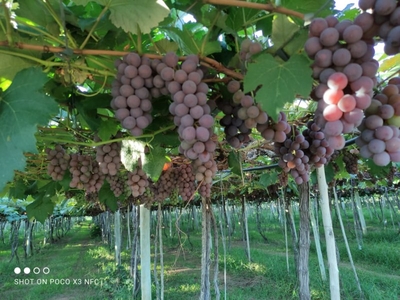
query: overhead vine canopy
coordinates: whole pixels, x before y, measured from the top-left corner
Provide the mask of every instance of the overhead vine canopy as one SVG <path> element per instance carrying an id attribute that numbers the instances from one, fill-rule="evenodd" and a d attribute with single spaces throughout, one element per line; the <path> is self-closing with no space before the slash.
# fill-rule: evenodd
<path id="1" fill-rule="evenodd" d="M 392 78 L 398 71 L 399 7 L 382 7 L 360 0 L 361 10 L 349 7 L 342 12 L 334 11 L 334 1 L 314 1 L 286 0 L 278 4 L 229 0 L 182 1 L 102 0 L 22 0 L 18 1 L 2 0 L 0 10 L 0 158 L 0 191 L 11 198 L 24 199 L 29 196 L 36 200 L 28 208 L 28 215 L 41 219 L 49 215 L 58 199 L 81 196 L 115 209 L 129 199 L 142 202 L 162 201 L 177 192 L 183 200 L 191 200 L 194 194 L 210 197 L 212 181 L 218 171 L 231 170 L 240 177 L 238 184 L 244 184 L 243 168 L 278 164 L 283 170 L 280 180 L 289 172 L 297 184 L 308 181 L 314 168 L 333 162 L 332 155 L 345 146 L 345 141 L 361 136 L 356 142 L 367 169 L 377 163 L 388 174 L 392 162 L 400 162 L 398 122 L 399 78 Z M 384 41 L 386 53 L 378 63 L 372 46 Z M 255 188 L 263 188 L 274 183 L 262 176 Z M 376 77 L 379 65 L 383 78 Z"/>

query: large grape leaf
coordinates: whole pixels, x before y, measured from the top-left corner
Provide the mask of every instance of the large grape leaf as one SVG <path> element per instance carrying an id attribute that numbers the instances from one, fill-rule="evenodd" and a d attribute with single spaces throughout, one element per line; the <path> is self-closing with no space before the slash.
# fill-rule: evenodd
<path id="1" fill-rule="evenodd" d="M 54 28 L 51 25 L 57 24 L 53 17 L 49 11 L 46 7 L 45 1 L 29 0 L 18 0 L 19 7 L 15 12 L 17 16 L 25 18 L 47 29 Z M 60 7 L 59 1 L 52 0 L 47 2 L 51 6 L 53 10 L 59 13 Z M 59 28 L 60 27 L 56 26 L 57 30 L 59 33 Z M 50 33 L 56 33 L 55 31 Z"/>
<path id="2" fill-rule="evenodd" d="M 34 196 L 35 201 L 26 206 L 26 211 L 29 219 L 34 218 L 40 222 L 44 223 L 47 217 L 53 214 L 54 207 L 57 200 L 57 191 L 62 187 L 59 183 L 55 181 L 50 181 L 39 189 L 39 193 Z"/>
<path id="3" fill-rule="evenodd" d="M 33 65 L 31 62 L 25 59 L 18 57 L 2 53 L 0 53 L 0 62 L 1 60 L 0 69 L 0 76 L 5 78 L 11 80 L 13 79 L 17 72 L 25 68 L 30 67 Z"/>
<path id="4" fill-rule="evenodd" d="M 133 34 L 144 33 L 150 33 L 151 29 L 159 24 L 169 13 L 169 9 L 163 0 L 93 0 L 95 2 L 101 5 L 109 7 L 110 13 L 110 20 L 116 27 L 120 27 L 124 30 Z M 72 1 L 78 5 L 85 5 L 92 0 L 74 0 Z"/>
<path id="5" fill-rule="evenodd" d="M 151 149 L 149 153 L 144 156 L 143 163 L 143 169 L 146 173 L 153 181 L 157 181 L 159 177 L 162 172 L 164 165 L 167 161 L 166 153 L 164 148 L 163 148 L 159 145 L 155 145 L 153 144 Z"/>
<path id="6" fill-rule="evenodd" d="M 248 27 L 252 24 L 251 20 L 254 19 L 258 15 L 262 14 L 261 10 L 239 7 L 231 7 L 228 12 L 228 17 L 226 21 L 226 25 L 234 31 L 239 31 L 243 29 L 244 27 Z"/>
<path id="7" fill-rule="evenodd" d="M 98 198 L 99 196 L 99 201 L 104 204 L 114 212 L 115 211 L 119 208 L 118 207 L 117 199 L 114 194 L 111 190 L 110 185 L 108 182 L 109 181 L 105 181 L 103 185 L 99 191 Z"/>
<path id="8" fill-rule="evenodd" d="M 169 27 L 163 27 L 162 30 L 166 32 L 166 34 L 176 42 L 185 54 L 200 54 L 204 56 L 207 56 L 211 54 L 220 52 L 222 50 L 219 41 L 204 41 L 208 36 L 202 33 L 202 39 L 196 39 L 194 33 L 187 28 L 181 30 L 177 28 Z"/>
<path id="9" fill-rule="evenodd" d="M 119 130 L 117 121 L 115 120 L 101 120 L 101 122 L 98 130 L 98 134 L 99 138 L 103 141 L 109 140 L 112 136 L 116 135 L 118 131 Z"/>
<path id="10" fill-rule="evenodd" d="M 256 95 L 255 98 L 265 111 L 276 121 L 279 113 L 283 108 L 286 103 L 293 103 L 297 96 L 309 97 L 312 87 L 312 73 L 308 60 L 305 56 L 296 54 L 291 57 L 287 62 L 279 62 L 274 57 L 266 53 L 254 58 L 254 62 L 248 65 L 248 71 L 244 79 L 244 92 L 254 91 L 257 87 L 261 86 Z"/>
<path id="11" fill-rule="evenodd" d="M 301 12 L 306 14 L 311 13 L 315 14 L 317 16 L 325 16 L 331 14 L 331 9 L 332 9 L 334 5 L 334 1 L 318 0 L 282 0 L 281 3 L 282 6 L 296 11 Z"/>
<path id="12" fill-rule="evenodd" d="M 287 44 L 293 37 L 296 32 L 300 29 L 300 27 L 292 22 L 290 22 L 287 16 L 281 14 L 277 14 L 279 15 L 276 15 L 272 23 L 272 30 L 271 39 L 273 44 L 273 48 L 276 50 Z"/>
<path id="13" fill-rule="evenodd" d="M 33 66 L 35 63 L 26 59 L 8 54 L 2 53 L 0 53 L 0 62 L 1 60 L 0 69 L 0 78 L 5 78 L 11 81 L 14 77 L 20 70 Z M 5 34 L 1 32 L 0 33 L 0 40 L 5 40 L 7 39 Z M 20 50 L 14 49 L 12 50 L 17 52 Z"/>
<path id="14" fill-rule="evenodd" d="M 266 188 L 271 185 L 276 184 L 276 183 L 278 180 L 278 173 L 275 171 L 271 172 L 265 173 L 260 176 L 259 181 L 258 183 L 264 187 L 265 188 Z"/>
<path id="15" fill-rule="evenodd" d="M 36 200 L 32 203 L 30 204 L 26 207 L 27 213 L 29 219 L 34 218 L 43 224 L 48 216 L 50 216 L 53 212 L 55 204 L 53 203 L 49 197 L 46 197 L 42 196 Z"/>
<path id="16" fill-rule="evenodd" d="M 41 90 L 48 79 L 46 75 L 38 68 L 31 68 L 23 70 L 16 75 L 10 87 L 4 93 L 0 99 L 0 168 L 0 190 L 2 190 L 7 182 L 13 179 L 14 174 L 14 170 L 23 171 L 26 165 L 26 159 L 23 152 L 37 153 L 36 140 L 34 135 L 37 130 L 36 126 L 39 124 L 46 125 L 50 118 L 57 113 L 57 104 L 52 98 L 44 94 Z"/>
<path id="17" fill-rule="evenodd" d="M 233 173 L 241 177 L 243 177 L 243 173 L 242 169 L 241 158 L 240 153 L 236 151 L 231 151 L 229 154 L 228 158 L 228 162 L 229 166 L 231 169 L 232 173 Z"/>

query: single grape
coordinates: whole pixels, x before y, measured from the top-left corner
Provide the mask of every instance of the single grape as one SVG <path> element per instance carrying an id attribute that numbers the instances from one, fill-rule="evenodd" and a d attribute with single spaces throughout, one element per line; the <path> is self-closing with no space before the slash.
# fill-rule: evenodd
<path id="1" fill-rule="evenodd" d="M 343 113 L 338 107 L 338 106 L 334 104 L 330 104 L 324 109 L 323 114 L 325 120 L 330 121 L 334 121 L 338 120 L 342 117 Z"/>
<path id="2" fill-rule="evenodd" d="M 348 43 L 354 43 L 358 41 L 362 38 L 363 34 L 363 31 L 361 27 L 353 24 L 353 25 L 348 26 L 343 32 L 343 40 Z"/>
<path id="3" fill-rule="evenodd" d="M 336 72 L 331 75 L 330 76 L 328 79 L 327 84 L 330 89 L 338 90 L 342 90 L 347 86 L 348 80 L 345 74 L 340 72 Z"/>

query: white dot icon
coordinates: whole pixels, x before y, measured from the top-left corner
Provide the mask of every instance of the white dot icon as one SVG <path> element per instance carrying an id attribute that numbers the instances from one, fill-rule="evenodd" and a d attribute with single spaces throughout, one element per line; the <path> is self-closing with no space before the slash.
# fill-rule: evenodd
<path id="1" fill-rule="evenodd" d="M 27 274 L 29 274 L 31 270 L 30 269 L 29 267 L 25 267 L 24 269 L 24 273 Z"/>
<path id="2" fill-rule="evenodd" d="M 16 274 L 20 274 L 21 273 L 21 269 L 18 267 L 17 266 L 14 270 L 15 275 Z"/>

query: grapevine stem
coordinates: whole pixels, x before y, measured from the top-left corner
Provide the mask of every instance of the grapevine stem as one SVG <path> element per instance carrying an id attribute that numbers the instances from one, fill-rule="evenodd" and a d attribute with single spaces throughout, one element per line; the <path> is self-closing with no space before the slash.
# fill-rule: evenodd
<path id="1" fill-rule="evenodd" d="M 55 143 L 72 144 L 76 145 L 80 145 L 90 147 L 94 147 L 107 144 L 114 142 L 120 142 L 124 140 L 133 140 L 152 137 L 163 132 L 171 130 L 175 128 L 175 124 L 167 127 L 158 130 L 151 134 L 144 134 L 138 137 L 125 137 L 106 141 L 92 142 L 91 143 L 74 141 L 68 140 L 59 139 L 49 136 L 37 136 L 37 140 L 38 139 L 45 141 L 51 141 Z"/>
<path id="2" fill-rule="evenodd" d="M 143 51 L 142 46 L 142 35 L 141 30 L 139 24 L 137 24 L 137 51 L 139 55 L 142 55 Z"/>
<path id="3" fill-rule="evenodd" d="M 52 16 L 53 18 L 60 28 L 64 30 L 64 26 L 62 21 L 59 18 L 57 14 L 54 10 L 50 3 L 48 3 L 48 0 L 45 0 L 44 2 L 47 8 L 47 9 Z M 73 38 L 69 33 L 68 30 L 65 30 L 64 34 L 66 35 L 73 48 L 75 48 L 77 47 L 75 42 Z"/>
<path id="4" fill-rule="evenodd" d="M 243 74 L 236 72 L 225 67 L 219 62 L 215 60 L 208 57 L 201 57 L 201 60 L 207 63 L 213 68 L 217 70 L 218 72 L 223 73 L 233 78 L 240 79 L 238 80 L 243 80 L 244 77 Z"/>
<path id="5" fill-rule="evenodd" d="M 16 17 L 16 21 L 28 27 L 33 30 L 38 32 L 38 35 L 42 35 L 47 37 L 48 39 L 63 45 L 64 43 L 65 42 L 53 36 L 47 32 L 41 29 L 37 26 L 34 26 L 30 23 L 23 20 L 19 17 Z M 32 32 L 29 32 L 22 29 L 18 27 L 17 30 L 24 33 L 32 35 Z"/>
<path id="6" fill-rule="evenodd" d="M 162 53 L 155 42 L 154 41 L 151 35 L 152 34 L 148 34 L 149 39 L 152 44 L 153 44 L 156 51 L 159 55 L 162 55 Z"/>
<path id="7" fill-rule="evenodd" d="M 12 45 L 20 49 L 32 50 L 46 52 L 59 53 L 65 51 L 65 48 L 62 47 L 44 46 L 30 44 L 17 42 L 18 43 L 11 44 L 7 41 L 0 41 L 0 46 L 10 47 Z M 219 72 L 240 80 L 244 78 L 243 74 L 239 73 L 227 68 L 217 61 L 211 58 L 207 57 L 201 57 L 201 60 Z M 103 50 L 90 49 L 72 49 L 73 53 L 79 55 L 100 55 L 119 56 L 123 56 L 131 52 L 127 51 Z M 100 72 L 101 71 L 91 68 L 86 68 L 80 65 L 79 68 L 95 72 L 99 74 L 106 75 L 115 76 L 112 73 L 104 71 Z M 154 54 L 149 54 L 147 53 L 142 55 L 152 59 L 161 59 L 162 56 Z M 45 62 L 41 60 L 37 60 L 41 62 L 40 63 L 44 62 L 43 65 L 47 66 L 51 66 L 49 62 Z M 179 60 L 185 60 L 187 57 L 180 57 Z M 17 55 L 15 52 L 9 53 L 6 54 Z M 63 64 L 56 63 L 57 66 L 62 66 Z M 24 58 L 33 59 L 25 55 Z"/>
<path id="8" fill-rule="evenodd" d="M 47 67 L 58 66 L 60 66 L 64 64 L 62 63 L 45 61 L 32 56 L 17 52 L 13 52 L 2 50 L 0 50 L 0 53 L 4 54 L 11 55 L 34 61 Z"/>
<path id="9" fill-rule="evenodd" d="M 13 30 L 11 22 L 10 12 L 9 9 L 6 4 L 6 0 L 2 0 L 1 4 L 2 4 L 4 12 L 6 23 L 6 34 L 8 42 L 11 43 L 13 42 L 12 32 Z"/>
<path id="10" fill-rule="evenodd" d="M 220 16 L 220 12 L 219 10 L 215 17 L 213 21 L 212 22 L 211 26 L 209 27 L 205 37 L 204 38 L 203 42 L 200 50 L 202 55 L 204 52 L 205 47 L 212 29 L 219 18 Z"/>
<path id="11" fill-rule="evenodd" d="M 4 25 L 0 19 L 0 27 L 4 34 L 7 34 L 6 27 L 5 29 Z"/>
<path id="12" fill-rule="evenodd" d="M 263 16 L 255 19 L 251 19 L 245 22 L 243 25 L 245 27 L 249 26 L 256 23 L 261 20 L 269 18 L 273 16 L 272 14 L 267 14 Z"/>
<path id="13" fill-rule="evenodd" d="M 83 42 L 79 48 L 79 49 L 83 49 L 86 45 L 93 33 L 95 29 L 99 23 L 104 14 L 108 11 L 109 7 L 107 6 L 105 6 L 97 18 L 95 22 L 91 28 L 88 34 Z"/>
<path id="14" fill-rule="evenodd" d="M 237 0 L 203 0 L 204 3 L 212 4 L 217 5 L 236 6 L 241 7 L 256 9 L 283 14 L 285 15 L 297 17 L 303 20 L 304 20 L 304 14 L 301 13 L 293 10 L 291 10 L 281 6 L 275 6 L 271 4 L 265 4 L 252 2 L 248 2 Z"/>
<path id="15" fill-rule="evenodd" d="M 108 77 L 106 76 L 105 75 L 104 80 L 102 86 L 97 92 L 90 94 L 88 94 L 82 93 L 77 90 L 76 91 L 77 94 L 87 97 L 93 97 L 98 95 L 102 91 L 103 91 L 104 88 L 106 84 L 107 80 Z"/>

